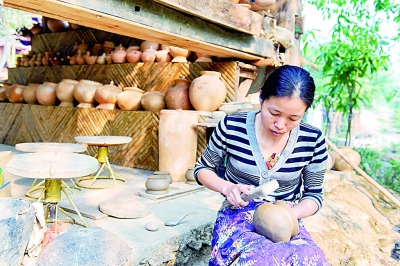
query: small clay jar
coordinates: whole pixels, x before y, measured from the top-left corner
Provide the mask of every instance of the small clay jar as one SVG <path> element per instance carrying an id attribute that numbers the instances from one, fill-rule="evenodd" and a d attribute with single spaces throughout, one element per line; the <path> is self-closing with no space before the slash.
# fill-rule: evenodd
<path id="1" fill-rule="evenodd" d="M 108 54 L 112 54 L 111 53 L 114 49 L 115 48 L 115 44 L 111 41 L 105 41 L 102 47 L 105 54 L 106 52 L 107 56 Z"/>
<path id="2" fill-rule="evenodd" d="M 140 50 L 143 52 L 151 47 L 153 47 L 151 48 L 157 51 L 160 49 L 160 44 L 156 42 L 149 41 L 146 41 L 142 42 L 140 46 Z"/>
<path id="3" fill-rule="evenodd" d="M 79 49 L 76 56 L 76 62 L 78 65 L 82 65 L 85 64 L 86 60 L 85 62 L 85 57 L 81 52 Z"/>
<path id="4" fill-rule="evenodd" d="M 78 56 L 74 55 L 70 57 L 69 55 L 67 58 L 68 60 L 69 58 L 69 64 L 71 65 L 75 65 L 76 63 L 76 57 Z"/>
<path id="5" fill-rule="evenodd" d="M 115 109 L 118 96 L 122 91 L 119 87 L 115 86 L 113 81 L 111 81 L 110 84 L 107 84 L 100 87 L 96 90 L 95 95 L 95 99 L 99 104 L 96 108 L 100 109 L 113 110 Z"/>
<path id="6" fill-rule="evenodd" d="M 104 84 L 97 82 L 83 79 L 79 81 L 79 82 L 74 88 L 73 94 L 75 99 L 80 103 L 76 106 L 82 108 L 92 108 L 95 102 L 94 96 L 97 89 L 103 85 Z"/>
<path id="7" fill-rule="evenodd" d="M 141 60 L 144 62 L 149 62 L 151 63 L 155 61 L 157 51 L 151 46 L 147 49 L 141 54 Z"/>
<path id="8" fill-rule="evenodd" d="M 169 172 L 167 171 L 156 171 L 152 174 L 155 176 L 165 176 L 167 179 L 170 185 L 173 181 L 172 178 Z"/>
<path id="9" fill-rule="evenodd" d="M 16 103 L 21 103 L 24 101 L 23 96 L 24 85 L 16 84 L 12 84 L 14 85 L 9 86 L 6 91 L 6 96 L 9 102 Z"/>
<path id="10" fill-rule="evenodd" d="M 92 52 L 94 56 L 99 56 L 103 48 L 103 44 L 99 43 L 96 44 L 95 43 L 92 49 Z"/>
<path id="11" fill-rule="evenodd" d="M 191 53 L 192 52 L 186 49 L 181 48 L 172 46 L 170 46 L 170 53 L 172 56 L 173 57 L 172 62 L 187 62 L 187 58 Z"/>
<path id="12" fill-rule="evenodd" d="M 156 53 L 156 54 L 155 58 L 157 62 L 170 62 L 172 59 L 172 57 L 168 50 L 158 50 Z"/>
<path id="13" fill-rule="evenodd" d="M 117 103 L 120 109 L 123 110 L 135 111 L 140 109 L 141 105 L 141 97 L 143 96 L 144 92 L 144 91 L 138 88 L 136 84 L 132 87 L 127 87 L 123 88 L 123 92 L 119 93 L 117 99 Z"/>
<path id="14" fill-rule="evenodd" d="M 39 53 L 35 62 L 36 67 L 37 66 L 41 66 L 42 64 L 42 59 L 43 57 L 42 53 Z"/>
<path id="15" fill-rule="evenodd" d="M 126 50 L 121 44 L 115 48 L 112 55 L 112 61 L 115 63 L 125 63 L 126 57 Z"/>
<path id="16" fill-rule="evenodd" d="M 127 51 L 126 58 L 126 60 L 130 63 L 132 63 L 139 62 L 141 59 L 142 52 L 137 50 L 129 50 L 131 51 Z"/>
<path id="17" fill-rule="evenodd" d="M 189 95 L 189 91 L 190 81 L 185 79 L 176 79 L 175 82 L 175 86 L 169 88 L 165 96 L 165 102 L 168 109 L 172 109 L 175 110 L 180 109 L 185 110 L 189 110 L 193 109 L 193 108 L 190 102 Z"/>
<path id="18" fill-rule="evenodd" d="M 82 39 L 81 44 L 79 44 L 77 48 L 78 50 L 79 51 L 80 51 L 82 55 L 85 55 L 88 50 L 88 44 L 84 41 L 86 40 Z"/>
<path id="19" fill-rule="evenodd" d="M 67 29 L 69 27 L 69 23 L 66 21 L 49 18 L 47 20 L 47 26 L 54 34 L 54 32 L 58 32 Z"/>
<path id="20" fill-rule="evenodd" d="M 74 99 L 73 92 L 75 87 L 79 82 L 80 81 L 69 79 L 64 79 L 59 83 L 57 84 L 56 89 L 56 97 L 62 102 L 58 105 L 60 106 L 67 107 L 73 107 L 74 105 Z"/>
<path id="21" fill-rule="evenodd" d="M 105 61 L 106 59 L 107 64 L 112 64 L 113 60 L 112 62 L 112 56 L 113 52 L 109 53 L 111 54 L 106 54 Z"/>
<path id="22" fill-rule="evenodd" d="M 98 64 L 102 65 L 106 63 L 105 57 L 106 59 L 106 55 L 104 52 L 103 54 L 97 57 L 96 62 Z"/>
<path id="23" fill-rule="evenodd" d="M 158 91 L 151 91 L 149 92 L 145 92 L 141 98 L 141 105 L 145 111 L 159 112 L 160 111 L 166 107 L 165 104 L 165 93 Z"/>
<path id="24" fill-rule="evenodd" d="M 202 53 L 197 53 L 196 51 L 197 60 L 196 58 L 195 62 L 213 62 L 210 55 Z"/>
<path id="25" fill-rule="evenodd" d="M 90 55 L 90 53 L 91 52 L 87 51 L 85 57 L 84 56 L 86 64 L 91 65 L 95 64 L 97 59 L 97 56 L 94 55 Z"/>
<path id="26" fill-rule="evenodd" d="M 24 101 L 30 104 L 35 104 L 37 103 L 36 94 L 37 87 L 41 85 L 42 84 L 29 83 L 28 85 L 24 87 L 23 94 Z"/>
<path id="27" fill-rule="evenodd" d="M 185 172 L 185 177 L 187 181 L 185 183 L 192 185 L 198 184 L 197 183 L 194 176 L 194 169 L 195 168 L 191 167 Z"/>
<path id="28" fill-rule="evenodd" d="M 9 100 L 7 98 L 7 89 L 14 84 L 6 83 L 2 83 L 0 87 L 0 101 L 5 101 Z"/>
<path id="29" fill-rule="evenodd" d="M 158 195 L 167 194 L 168 192 L 169 182 L 166 176 L 160 175 L 153 175 L 149 177 L 148 178 L 145 183 L 146 191 L 149 194 L 153 194 Z"/>
<path id="30" fill-rule="evenodd" d="M 52 82 L 44 82 L 44 83 L 38 86 L 36 90 L 36 97 L 39 104 L 48 106 L 55 105 L 57 99 L 56 94 L 56 88 L 57 84 Z"/>

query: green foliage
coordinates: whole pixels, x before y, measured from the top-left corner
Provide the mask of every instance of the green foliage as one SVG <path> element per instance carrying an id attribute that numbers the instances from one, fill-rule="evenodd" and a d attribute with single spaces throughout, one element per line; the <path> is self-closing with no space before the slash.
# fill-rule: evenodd
<path id="1" fill-rule="evenodd" d="M 16 31 L 17 29 L 25 27 L 27 28 L 31 28 L 33 26 L 32 21 L 30 14 L 19 10 L 8 8 L 1 6 L 0 7 L 0 36 L 9 37 L 13 35 Z"/>
<path id="2" fill-rule="evenodd" d="M 356 148 L 355 150 L 360 153 L 362 159 L 361 163 L 359 167 L 362 169 L 376 181 L 383 186 L 387 187 L 399 193 L 400 193 L 400 144 L 395 144 L 389 148 L 387 147 L 379 149 L 366 147 L 364 148 Z"/>

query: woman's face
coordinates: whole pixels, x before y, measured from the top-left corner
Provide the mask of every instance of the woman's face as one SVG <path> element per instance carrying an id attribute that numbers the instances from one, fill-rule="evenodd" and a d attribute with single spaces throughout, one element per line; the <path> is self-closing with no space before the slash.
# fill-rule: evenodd
<path id="1" fill-rule="evenodd" d="M 297 126 L 300 122 L 307 108 L 306 103 L 301 99 L 297 97 L 289 98 L 270 97 L 269 99 L 264 100 L 261 104 L 261 122 L 264 129 L 268 135 L 274 138 L 278 138 L 282 136 Z"/>

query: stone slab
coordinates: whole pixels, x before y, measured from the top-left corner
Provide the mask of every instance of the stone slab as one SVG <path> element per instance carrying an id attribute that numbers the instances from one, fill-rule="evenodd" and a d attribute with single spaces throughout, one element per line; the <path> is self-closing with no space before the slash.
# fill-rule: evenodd
<path id="1" fill-rule="evenodd" d="M 203 186 L 201 186 L 196 183 L 197 184 L 187 184 L 184 182 L 174 182 L 169 186 L 168 191 L 168 193 L 159 195 L 146 193 L 146 188 L 142 188 L 134 192 L 136 196 L 137 195 L 141 197 L 153 200 L 159 200 L 172 199 L 178 197 L 184 196 L 191 193 L 198 191 L 204 190 L 206 188 Z"/>

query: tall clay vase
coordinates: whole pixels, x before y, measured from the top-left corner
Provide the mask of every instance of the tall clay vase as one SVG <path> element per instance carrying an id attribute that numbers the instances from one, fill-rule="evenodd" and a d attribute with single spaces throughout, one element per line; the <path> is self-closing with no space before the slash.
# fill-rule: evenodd
<path id="1" fill-rule="evenodd" d="M 100 109 L 113 110 L 115 109 L 118 97 L 118 96 L 122 91 L 121 89 L 113 84 L 113 81 L 110 82 L 112 83 L 104 85 L 97 89 L 95 93 L 95 99 L 99 104 L 96 108 Z"/>
<path id="2" fill-rule="evenodd" d="M 165 93 L 158 91 L 149 91 L 151 92 L 146 92 L 142 95 L 141 100 L 141 104 L 144 110 L 147 111 L 158 112 L 165 108 Z"/>
<path id="3" fill-rule="evenodd" d="M 176 79 L 175 82 L 175 86 L 171 87 L 167 92 L 165 96 L 165 102 L 168 109 L 172 109 L 175 110 L 180 109 L 185 110 L 189 110 L 193 109 L 193 108 L 190 102 L 189 95 L 189 91 L 190 81 L 185 79 Z"/>
<path id="4" fill-rule="evenodd" d="M 74 99 L 73 92 L 75 87 L 79 82 L 80 81 L 69 79 L 62 79 L 61 82 L 57 84 L 56 89 L 56 95 L 60 102 L 59 106 L 68 107 L 74 107 Z"/>
<path id="5" fill-rule="evenodd" d="M 121 110 L 134 111 L 139 110 L 141 106 L 141 97 L 143 96 L 144 92 L 144 91 L 138 88 L 135 83 L 135 87 L 125 87 L 122 92 L 118 95 L 117 100 L 117 104 Z"/>
<path id="6" fill-rule="evenodd" d="M 6 96 L 9 102 L 16 103 L 21 103 L 24 101 L 23 96 L 24 85 L 16 84 L 12 84 L 14 85 L 9 86 L 6 91 Z"/>
<path id="7" fill-rule="evenodd" d="M 79 81 L 79 82 L 74 88 L 73 94 L 75 99 L 80 103 L 76 106 L 82 108 L 90 108 L 94 106 L 95 100 L 94 96 L 97 89 L 103 85 L 104 84 L 97 82 L 83 79 Z"/>
<path id="8" fill-rule="evenodd" d="M 41 84 L 30 83 L 24 88 L 23 93 L 23 95 L 24 101 L 30 104 L 36 104 L 37 102 L 36 93 L 37 87 L 41 85 Z"/>
<path id="9" fill-rule="evenodd" d="M 338 146 L 339 150 L 344 154 L 354 163 L 357 165 L 359 165 L 361 161 L 361 157 L 360 154 L 348 146 Z M 334 153 L 335 162 L 334 164 L 334 168 L 339 171 L 349 171 L 353 170 L 353 167 L 346 162 L 340 155 L 335 152 Z"/>
<path id="10" fill-rule="evenodd" d="M 57 83 L 49 82 L 45 82 L 36 88 L 36 97 L 38 102 L 42 105 L 50 106 L 55 104 L 57 100 L 56 93 L 56 89 Z"/>
<path id="11" fill-rule="evenodd" d="M 213 71 L 200 71 L 201 76 L 193 80 L 190 85 L 189 91 L 189 95 L 190 101 L 195 110 L 199 111 L 203 111 L 212 112 L 218 109 L 225 100 L 226 99 L 227 91 L 225 84 L 220 80 L 221 76 L 221 73 Z"/>

